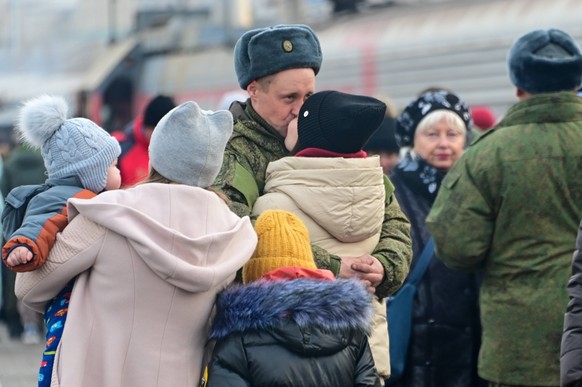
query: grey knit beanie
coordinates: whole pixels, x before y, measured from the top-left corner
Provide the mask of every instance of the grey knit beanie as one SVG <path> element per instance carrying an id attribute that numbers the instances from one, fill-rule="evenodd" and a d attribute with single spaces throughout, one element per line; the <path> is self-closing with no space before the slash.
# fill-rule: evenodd
<path id="1" fill-rule="evenodd" d="M 68 106 L 63 97 L 44 95 L 25 102 L 20 112 L 16 129 L 21 139 L 33 147 L 40 148 L 41 152 L 49 178 L 61 178 L 73 176 L 77 176 L 85 189 L 98 193 L 105 188 L 107 179 L 108 169 L 119 156 L 121 151 L 118 141 L 103 129 L 89 119 L 83 118 L 73 118 L 67 119 Z"/>
<path id="2" fill-rule="evenodd" d="M 211 186 L 217 176 L 222 165 L 225 146 L 233 131 L 233 117 L 229 111 L 221 110 L 215 112 L 202 110 L 194 101 L 188 101 L 171 110 L 160 120 L 153 133 L 149 148 L 150 163 L 153 169 L 169 180 L 183 184 L 205 188 Z"/>

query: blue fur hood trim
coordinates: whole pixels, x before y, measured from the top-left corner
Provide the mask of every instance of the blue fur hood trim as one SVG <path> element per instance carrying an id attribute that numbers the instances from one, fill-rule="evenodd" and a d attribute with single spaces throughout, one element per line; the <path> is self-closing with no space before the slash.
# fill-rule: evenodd
<path id="1" fill-rule="evenodd" d="M 259 281 L 244 285 L 235 285 L 225 290 L 218 296 L 216 304 L 216 314 L 209 339 L 221 339 L 232 333 L 250 330 L 262 330 L 270 328 L 287 318 L 293 321 L 301 328 L 318 327 L 330 330 L 361 329 L 368 332 L 370 328 L 371 314 L 371 296 L 356 279 L 340 279 L 329 281 L 302 278 L 288 281 Z"/>

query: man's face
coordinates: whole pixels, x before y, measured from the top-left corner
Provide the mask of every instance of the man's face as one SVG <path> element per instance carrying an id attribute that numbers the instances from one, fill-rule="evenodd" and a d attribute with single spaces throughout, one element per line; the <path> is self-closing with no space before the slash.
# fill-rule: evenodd
<path id="1" fill-rule="evenodd" d="M 246 88 L 251 98 L 253 108 L 265 121 L 279 132 L 284 137 L 286 137 L 288 125 L 298 114 L 300 108 L 305 100 L 314 93 L 315 87 L 315 74 L 312 68 L 295 69 L 285 70 L 257 81 L 254 81 Z"/>

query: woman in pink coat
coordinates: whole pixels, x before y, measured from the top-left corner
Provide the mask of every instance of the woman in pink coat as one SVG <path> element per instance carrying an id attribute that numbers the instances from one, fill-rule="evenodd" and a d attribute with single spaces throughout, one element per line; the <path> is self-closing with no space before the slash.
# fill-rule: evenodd
<path id="1" fill-rule="evenodd" d="M 57 350 L 51 385 L 64 387 L 199 386 L 210 315 L 217 294 L 233 280 L 237 271 L 252 256 L 257 238 L 248 217 L 240 218 L 229 210 L 227 205 L 217 194 L 206 189 L 214 181 L 222 162 L 222 152 L 232 131 L 232 117 L 228 111 L 204 112 L 194 102 L 187 102 L 170 111 L 159 123 L 152 137 L 150 147 L 150 173 L 146 182 L 131 189 L 107 192 L 89 200 L 70 200 L 68 204 L 69 224 L 58 238 L 44 266 L 39 270 L 17 275 L 16 294 L 30 307 L 42 312 L 47 302 L 71 279 L 77 277 L 71 296 L 67 320 L 60 345 Z"/>

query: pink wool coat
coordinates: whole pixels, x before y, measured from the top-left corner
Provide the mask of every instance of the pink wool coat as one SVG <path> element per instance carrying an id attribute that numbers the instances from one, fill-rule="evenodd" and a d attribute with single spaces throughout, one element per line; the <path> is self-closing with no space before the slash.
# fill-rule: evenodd
<path id="1" fill-rule="evenodd" d="M 46 303 L 70 280 L 77 276 L 71 297 L 68 316 L 55 360 L 51 386 L 74 387 L 109 387 L 198 386 L 211 313 L 217 293 L 233 280 L 236 272 L 251 256 L 258 240 L 249 219 L 236 216 L 218 196 L 206 190 L 189 186 L 150 183 L 126 190 L 105 192 L 90 200 L 71 200 L 68 204 L 70 223 L 59 236 L 44 266 L 39 270 L 18 274 L 16 286 L 17 296 L 33 309 L 43 311 Z"/>

